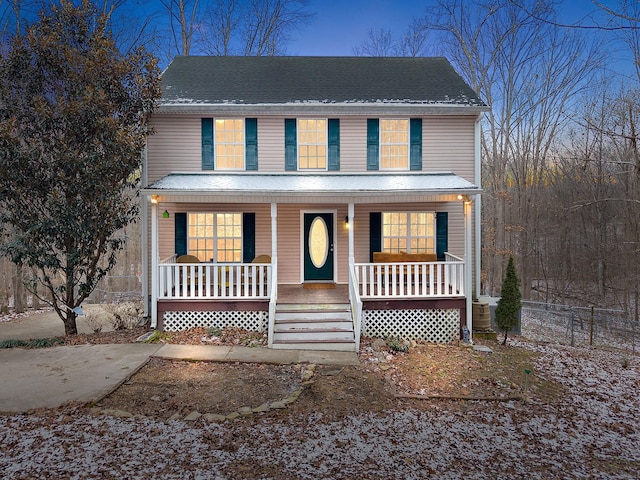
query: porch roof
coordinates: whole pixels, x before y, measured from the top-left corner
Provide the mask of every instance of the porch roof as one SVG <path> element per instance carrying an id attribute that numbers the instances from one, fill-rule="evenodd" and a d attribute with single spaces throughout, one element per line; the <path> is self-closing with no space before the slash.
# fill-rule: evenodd
<path id="1" fill-rule="evenodd" d="M 296 201 L 351 201 L 358 203 L 377 201 L 384 197 L 387 202 L 390 196 L 399 201 L 428 196 L 467 195 L 477 195 L 482 190 L 474 184 L 450 172 L 438 173 L 339 173 L 324 172 L 316 174 L 304 173 L 198 173 L 172 173 L 156 181 L 142 190 L 142 195 L 160 195 L 168 199 L 188 201 L 190 197 L 215 197 L 217 201 L 234 202 L 255 202 L 262 198 L 281 202 L 284 197 L 287 202 Z"/>

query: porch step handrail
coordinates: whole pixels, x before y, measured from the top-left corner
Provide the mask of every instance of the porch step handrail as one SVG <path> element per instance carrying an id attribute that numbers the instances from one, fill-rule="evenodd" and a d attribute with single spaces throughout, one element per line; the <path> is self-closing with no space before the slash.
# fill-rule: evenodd
<path id="1" fill-rule="evenodd" d="M 270 299 L 271 295 L 272 264 L 246 263 L 160 263 L 158 267 L 158 299 L 167 299 Z"/>
<path id="2" fill-rule="evenodd" d="M 361 334 L 362 312 L 363 306 L 359 291 L 359 285 L 355 265 L 351 264 L 349 268 L 349 298 L 351 306 L 351 313 L 352 317 L 356 352 L 359 351 L 360 338 Z"/>
<path id="3" fill-rule="evenodd" d="M 268 347 L 272 348 L 274 339 L 275 325 L 276 310 L 278 294 L 277 265 L 277 256 L 272 256 L 272 263 L 270 293 L 268 320 Z"/>
<path id="4" fill-rule="evenodd" d="M 464 261 L 459 259 L 454 261 L 428 262 L 359 263 L 354 264 L 360 297 L 364 299 L 381 298 L 441 298 L 464 297 Z M 448 258 L 458 258 L 452 256 Z"/>

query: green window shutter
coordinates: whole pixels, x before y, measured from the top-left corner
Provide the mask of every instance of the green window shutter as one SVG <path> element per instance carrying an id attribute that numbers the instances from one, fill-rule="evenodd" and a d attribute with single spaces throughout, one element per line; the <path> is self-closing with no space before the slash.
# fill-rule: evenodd
<path id="1" fill-rule="evenodd" d="M 183 255 L 187 254 L 187 213 L 182 212 L 174 213 L 175 231 L 175 239 L 174 243 L 176 256 Z"/>
<path id="2" fill-rule="evenodd" d="M 258 150 L 257 127 L 257 118 L 245 118 L 245 151 L 246 157 L 245 170 L 258 170 Z"/>
<path id="3" fill-rule="evenodd" d="M 242 224 L 243 259 L 243 263 L 250 263 L 255 257 L 255 213 L 243 213 Z"/>
<path id="4" fill-rule="evenodd" d="M 448 249 L 448 212 L 436 212 L 436 252 L 438 261 L 445 261 L 445 253 Z"/>
<path id="5" fill-rule="evenodd" d="M 297 171 L 297 134 L 296 119 L 285 119 L 285 171 Z"/>
<path id="6" fill-rule="evenodd" d="M 422 118 L 412 118 L 410 121 L 410 170 L 422 170 Z"/>
<path id="7" fill-rule="evenodd" d="M 370 262 L 373 262 L 373 252 L 382 252 L 382 212 L 370 212 Z"/>
<path id="8" fill-rule="evenodd" d="M 340 123 L 339 119 L 328 119 L 328 171 L 340 171 Z"/>
<path id="9" fill-rule="evenodd" d="M 214 149 L 213 126 L 213 118 L 201 118 L 202 158 L 202 170 L 214 170 Z"/>
<path id="10" fill-rule="evenodd" d="M 367 119 L 367 170 L 379 170 L 379 119 Z"/>

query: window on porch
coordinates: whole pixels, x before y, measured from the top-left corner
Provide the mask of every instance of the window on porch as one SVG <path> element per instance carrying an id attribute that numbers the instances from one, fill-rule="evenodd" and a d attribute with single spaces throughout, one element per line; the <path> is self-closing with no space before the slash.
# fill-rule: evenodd
<path id="1" fill-rule="evenodd" d="M 382 217 L 382 251 L 386 253 L 398 253 L 402 252 L 411 253 L 436 253 L 436 240 L 435 213 L 431 212 L 383 212 Z"/>
<path id="2" fill-rule="evenodd" d="M 212 261 L 220 263 L 229 262 L 241 262 L 243 258 L 242 253 L 242 231 L 242 213 L 188 213 L 188 253 L 197 257 L 202 261 Z"/>

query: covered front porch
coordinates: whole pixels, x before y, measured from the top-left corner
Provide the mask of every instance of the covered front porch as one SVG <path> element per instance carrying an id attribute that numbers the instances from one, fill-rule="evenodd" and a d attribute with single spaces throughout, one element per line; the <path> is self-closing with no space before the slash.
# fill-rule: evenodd
<path id="1" fill-rule="evenodd" d="M 409 190 L 387 190 L 396 177 L 388 174 L 296 176 L 305 180 L 303 192 L 281 192 L 271 182 L 273 175 L 252 175 L 261 179 L 261 188 L 252 186 L 246 175 L 210 175 L 189 175 L 191 188 L 199 181 L 208 186 L 183 191 L 173 178 L 158 182 L 142 192 L 150 198 L 151 278 L 149 290 L 152 327 L 170 330 L 200 326 L 224 326 L 231 323 L 249 329 L 268 331 L 269 347 L 358 350 L 360 335 L 395 335 L 439 341 L 450 341 L 459 337 L 462 326 L 471 330 L 471 237 L 472 195 L 478 192 L 476 187 L 453 175 L 410 175 Z M 214 259 L 187 261 L 175 252 L 165 256 L 168 220 L 182 210 L 217 209 L 222 207 L 254 212 L 255 251 L 247 258 L 248 246 L 243 249 L 243 262 L 221 262 Z M 444 252 L 432 261 L 402 257 L 404 261 L 375 261 L 372 253 L 382 248 L 371 237 L 376 210 L 387 209 L 431 210 L 460 208 L 460 222 L 451 229 L 461 234 L 462 255 Z M 313 226 L 322 223 L 319 254 L 314 252 Z M 354 180 L 360 180 L 361 189 L 354 189 Z M 264 192 L 269 185 L 274 191 Z M 291 302 L 293 297 L 303 301 Z"/>

